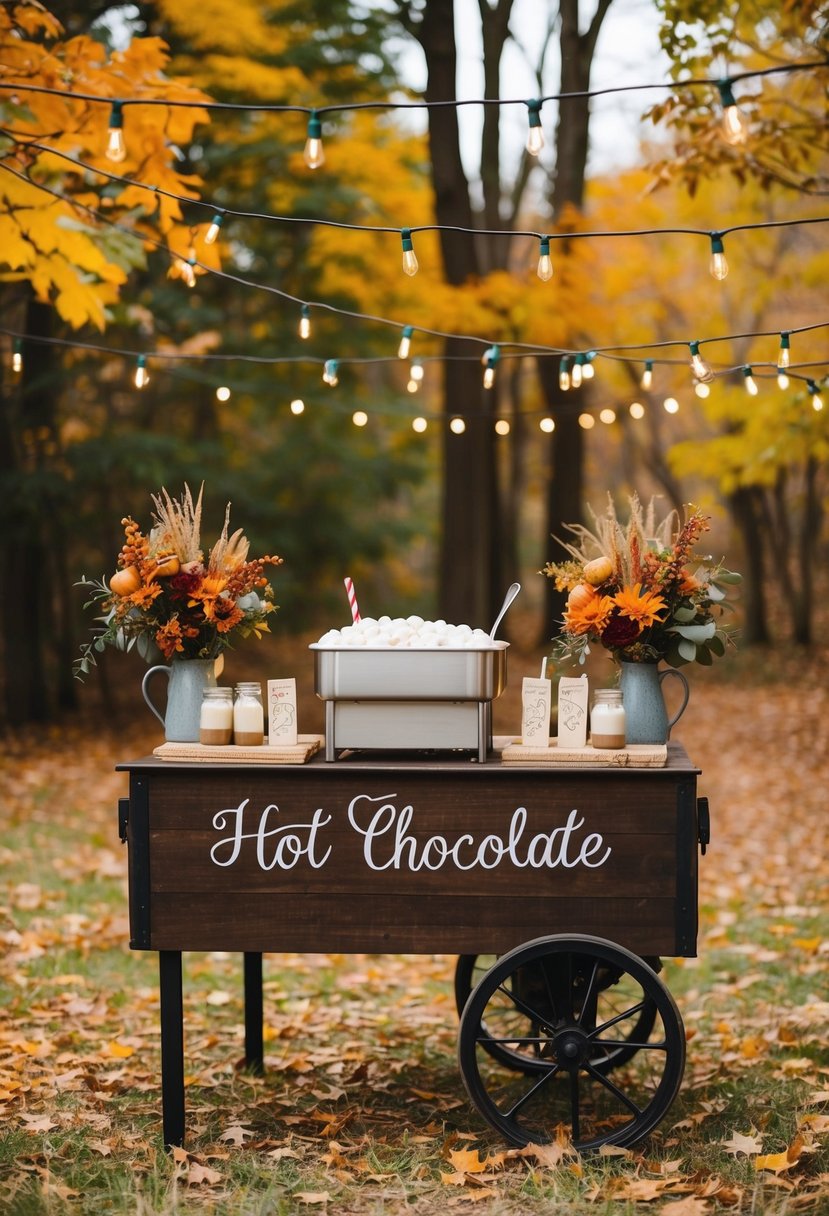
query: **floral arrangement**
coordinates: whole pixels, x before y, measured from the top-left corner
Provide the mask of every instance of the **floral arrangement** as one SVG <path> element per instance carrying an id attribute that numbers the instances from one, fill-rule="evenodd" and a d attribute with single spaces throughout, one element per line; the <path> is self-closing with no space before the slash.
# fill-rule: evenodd
<path id="1" fill-rule="evenodd" d="M 682 524 L 674 510 L 657 523 L 653 499 L 645 510 L 635 494 L 629 498 L 629 521 L 621 524 L 610 494 L 606 513 L 601 518 L 592 513 L 595 531 L 580 525 L 567 525 L 576 543 L 561 542 L 572 559 L 547 565 L 542 572 L 556 581 L 557 590 L 569 592 L 562 630 L 554 649 L 555 658 L 584 661 L 592 642 L 601 643 L 616 660 L 643 663 L 664 660 L 674 668 L 694 661 L 707 665 L 724 654 L 731 634 L 719 623 L 726 606 L 726 587 L 739 582 L 741 577 L 706 558 L 694 557 L 694 546 L 709 526 L 709 518 L 693 510 Z"/>
<path id="2" fill-rule="evenodd" d="M 130 516 L 121 520 L 126 536 L 117 561 L 118 569 L 108 582 L 83 579 L 80 585 L 92 587 L 92 597 L 84 606 L 102 608 L 101 626 L 93 640 L 84 645 L 75 666 L 78 677 L 88 673 L 107 644 L 127 651 L 134 647 L 150 663 L 162 658 L 214 659 L 238 637 L 259 636 L 269 631 L 268 616 L 275 608 L 272 589 L 264 572 L 265 565 L 279 566 L 283 558 L 270 556 L 248 560 L 249 543 L 240 529 L 228 536 L 230 507 L 228 503 L 222 532 L 205 561 L 200 542 L 203 485 L 195 502 L 187 485 L 180 500 L 173 499 L 164 488 L 152 498 L 155 509 L 152 528 L 147 536 Z"/>

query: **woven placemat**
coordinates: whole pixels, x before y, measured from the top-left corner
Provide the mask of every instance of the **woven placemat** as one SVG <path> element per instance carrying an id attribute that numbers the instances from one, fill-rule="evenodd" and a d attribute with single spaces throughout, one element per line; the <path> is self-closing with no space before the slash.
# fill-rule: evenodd
<path id="1" fill-rule="evenodd" d="M 323 737 L 319 735 L 299 735 L 297 745 L 293 746 L 265 744 L 257 747 L 245 747 L 232 744 L 224 746 L 213 746 L 184 742 L 165 742 L 154 749 L 153 754 L 164 760 L 202 762 L 209 760 L 214 762 L 256 764 L 303 764 L 319 750 L 323 742 Z"/>
<path id="2" fill-rule="evenodd" d="M 667 745 L 632 744 L 623 749 L 596 749 L 589 745 L 583 748 L 558 748 L 556 739 L 552 737 L 548 748 L 524 746 L 518 739 L 507 743 L 501 754 L 502 763 L 508 765 L 555 767 L 569 767 L 586 766 L 628 768 L 661 768 L 667 764 Z"/>

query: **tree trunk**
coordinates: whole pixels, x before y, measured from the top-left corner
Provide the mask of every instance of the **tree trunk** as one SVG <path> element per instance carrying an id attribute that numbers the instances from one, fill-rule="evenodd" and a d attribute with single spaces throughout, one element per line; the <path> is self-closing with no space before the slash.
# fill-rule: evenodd
<path id="1" fill-rule="evenodd" d="M 765 576 L 765 557 L 761 519 L 762 512 L 757 499 L 758 491 L 752 487 L 742 487 L 729 496 L 729 508 L 743 542 L 745 557 L 743 608 L 744 616 L 742 638 L 747 645 L 766 645 L 770 643 L 767 619 L 764 582 Z"/>
<path id="2" fill-rule="evenodd" d="M 798 534 L 797 561 L 800 578 L 799 591 L 794 600 L 793 627 L 794 642 L 808 646 L 812 641 L 812 620 L 814 600 L 814 570 L 816 558 L 816 546 L 820 533 L 822 518 L 821 496 L 818 490 L 818 461 L 811 455 L 807 460 L 805 470 L 804 502 Z"/>

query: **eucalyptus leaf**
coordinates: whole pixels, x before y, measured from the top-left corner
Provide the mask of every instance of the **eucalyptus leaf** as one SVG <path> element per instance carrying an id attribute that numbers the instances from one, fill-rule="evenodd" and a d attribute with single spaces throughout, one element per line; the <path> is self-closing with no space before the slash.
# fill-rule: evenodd
<path id="1" fill-rule="evenodd" d="M 721 568 L 717 573 L 716 579 L 717 583 L 724 583 L 727 585 L 736 585 L 742 582 L 742 577 L 739 573 L 729 571 Z"/>
<path id="2" fill-rule="evenodd" d="M 692 662 L 697 658 L 697 647 L 694 642 L 683 638 L 679 643 L 678 648 L 678 652 L 686 662 Z"/>
<path id="3" fill-rule="evenodd" d="M 717 634 L 707 642 L 708 649 L 715 655 L 719 657 L 723 657 L 726 649 L 724 640 L 720 634 Z"/>
<path id="4" fill-rule="evenodd" d="M 709 583 L 707 590 L 708 598 L 713 602 L 718 603 L 726 599 L 726 593 L 714 583 Z"/>
<path id="5" fill-rule="evenodd" d="M 710 644 L 711 643 L 697 647 L 696 654 L 696 660 L 700 665 L 709 666 L 713 665 L 713 656 L 709 648 Z"/>
<path id="6" fill-rule="evenodd" d="M 689 623 L 694 620 L 697 612 L 696 608 L 685 606 L 679 606 L 673 614 L 673 620 L 678 623 L 685 624 Z"/>
<path id="7" fill-rule="evenodd" d="M 701 625 L 680 625 L 671 627 L 670 631 L 677 633 L 683 638 L 695 642 L 701 643 L 706 641 L 714 636 L 716 632 L 716 624 L 713 620 Z"/>

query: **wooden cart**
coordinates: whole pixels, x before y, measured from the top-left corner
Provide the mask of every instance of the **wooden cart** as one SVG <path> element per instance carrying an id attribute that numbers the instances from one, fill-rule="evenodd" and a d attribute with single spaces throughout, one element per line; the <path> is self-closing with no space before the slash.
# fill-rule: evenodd
<path id="1" fill-rule="evenodd" d="M 564 1122 L 578 1148 L 628 1144 L 647 1134 L 663 1117 L 678 1091 L 684 1067 L 685 1039 L 680 1013 L 658 974 L 660 956 L 694 955 L 697 931 L 697 851 L 708 835 L 707 806 L 696 795 L 697 772 L 680 745 L 670 743 L 666 768 L 518 767 L 460 758 L 352 754 L 331 765 L 318 756 L 306 764 L 285 766 L 172 761 L 152 756 L 117 766 L 130 774 L 129 797 L 120 802 L 120 835 L 128 843 L 131 947 L 159 952 L 164 1143 L 181 1145 L 185 1132 L 182 951 L 240 951 L 245 966 L 245 1055 L 249 1066 L 262 1068 L 262 953 L 280 951 L 458 953 L 459 1067 L 468 1094 L 484 1118 L 513 1143 L 544 1142 Z"/>

